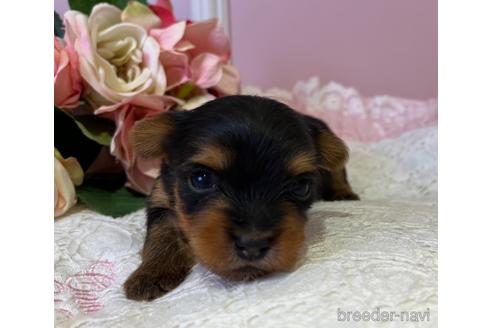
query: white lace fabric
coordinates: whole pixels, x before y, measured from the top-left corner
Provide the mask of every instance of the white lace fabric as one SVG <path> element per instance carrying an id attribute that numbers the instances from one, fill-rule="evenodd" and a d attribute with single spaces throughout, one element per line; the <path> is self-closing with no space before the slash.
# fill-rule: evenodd
<path id="1" fill-rule="evenodd" d="M 96 312 L 88 312 L 80 305 L 84 303 L 70 289 L 56 296 L 62 301 L 56 303 L 56 324 L 60 327 L 318 327 L 347 326 L 347 322 L 337 322 L 337 310 L 350 311 L 374 311 L 378 308 L 384 311 L 430 311 L 430 321 L 413 323 L 413 327 L 431 327 L 437 323 L 437 227 L 436 206 L 430 203 L 416 202 L 363 201 L 359 202 L 319 202 L 312 208 L 307 229 L 307 252 L 293 273 L 277 275 L 249 283 L 236 283 L 225 280 L 197 265 L 183 284 L 165 296 L 152 302 L 139 303 L 125 299 L 121 285 L 140 262 L 139 253 L 143 243 L 144 231 L 144 212 L 140 211 L 116 220 L 85 210 L 56 223 L 55 271 L 57 280 L 62 283 L 97 261 L 112 262 L 115 275 L 114 283 L 104 290 L 96 291 L 92 296 L 100 305 Z M 402 327 L 402 322 L 385 322 L 385 327 Z M 381 322 L 361 322 L 364 326 L 381 324 Z"/>
<path id="2" fill-rule="evenodd" d="M 350 184 L 363 200 L 384 199 L 404 199 L 437 201 L 437 179 L 438 175 L 437 168 L 437 125 L 404 133 L 400 137 L 369 144 L 349 141 L 350 157 L 347 167 Z"/>
<path id="3" fill-rule="evenodd" d="M 142 210 L 118 219 L 110 218 L 85 209 L 77 209 L 55 222 L 55 326 L 61 327 L 325 327 L 433 327 L 437 324 L 437 128 L 433 126 L 405 133 L 396 138 L 369 144 L 350 142 L 351 158 L 348 164 L 349 179 L 354 189 L 361 197 L 362 201 L 332 202 L 319 202 L 309 211 L 309 221 L 306 228 L 307 238 L 305 254 L 293 273 L 283 273 L 248 283 L 230 282 L 197 265 L 183 284 L 165 296 L 152 302 L 136 302 L 125 299 L 122 285 L 131 272 L 139 265 L 145 230 L 145 214 Z M 337 311 L 375 311 L 378 307 L 382 311 L 429 311 L 429 320 L 416 322 L 338 321 Z"/>

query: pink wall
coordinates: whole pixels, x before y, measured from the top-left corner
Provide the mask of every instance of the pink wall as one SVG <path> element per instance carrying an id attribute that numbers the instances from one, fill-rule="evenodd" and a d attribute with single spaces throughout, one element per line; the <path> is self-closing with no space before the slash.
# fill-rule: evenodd
<path id="1" fill-rule="evenodd" d="M 311 0 L 307 1 L 293 0 L 231 0 L 233 60 L 241 72 L 243 84 L 254 84 L 264 88 L 277 86 L 290 89 L 297 80 L 317 75 L 323 83 L 332 80 L 358 88 L 364 95 L 387 94 L 412 98 L 427 98 L 437 96 L 437 0 Z M 180 20 L 189 17 L 190 2 L 199 0 L 173 0 L 176 15 Z M 55 9 L 62 13 L 68 8 L 66 0 L 55 0 Z"/>
<path id="2" fill-rule="evenodd" d="M 54 0 L 54 10 L 58 12 L 62 16 L 65 11 L 69 10 L 68 1 L 69 0 Z"/>
<path id="3" fill-rule="evenodd" d="M 240 70 L 244 84 L 254 84 L 263 87 L 277 87 L 291 88 L 296 81 L 318 75 L 323 83 L 332 80 L 355 87 L 365 95 L 386 94 L 414 98 L 437 97 L 437 0 L 312 0 L 308 1 L 290 0 L 257 0 L 239 1 L 231 0 L 233 62 Z"/>

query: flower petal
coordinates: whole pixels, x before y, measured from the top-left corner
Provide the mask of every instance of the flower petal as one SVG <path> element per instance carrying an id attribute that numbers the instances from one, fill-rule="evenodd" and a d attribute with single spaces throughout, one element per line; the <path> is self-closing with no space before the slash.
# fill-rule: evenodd
<path id="1" fill-rule="evenodd" d="M 173 13 L 173 8 L 172 4 L 170 0 L 157 0 L 155 4 L 151 6 L 149 3 L 149 8 L 151 8 L 154 13 L 161 19 L 161 26 L 159 27 L 163 28 L 167 27 L 175 23 L 176 21 L 175 17 Z"/>
<path id="2" fill-rule="evenodd" d="M 161 22 L 160 28 L 165 28 L 175 23 L 176 19 L 172 11 L 158 6 L 149 5 L 149 9 L 150 7 L 156 15 L 160 18 Z"/>
<path id="3" fill-rule="evenodd" d="M 75 186 L 78 186 L 83 183 L 84 173 L 79 163 L 75 157 L 69 157 L 62 162 L 62 163 L 65 168 L 67 171 L 72 181 Z"/>
<path id="4" fill-rule="evenodd" d="M 81 184 L 83 180 L 84 174 L 84 173 L 79 163 L 75 157 L 69 157 L 65 159 L 57 149 L 55 147 L 55 157 L 63 166 L 67 171 L 73 183 L 77 186 Z"/>
<path id="5" fill-rule="evenodd" d="M 139 47 L 142 45 L 147 37 L 146 31 L 140 26 L 129 23 L 121 23 L 109 27 L 103 31 L 99 32 L 97 38 L 97 42 L 100 43 L 116 40 L 121 40 L 127 37 L 134 38 L 137 42 Z"/>
<path id="6" fill-rule="evenodd" d="M 230 46 L 229 41 L 222 27 L 219 23 L 217 19 L 211 19 L 211 20 L 189 24 L 186 28 L 184 39 L 189 41 L 196 47 L 190 51 L 194 57 L 201 53 L 208 52 L 217 55 L 224 63 L 229 59 L 230 53 Z"/>
<path id="7" fill-rule="evenodd" d="M 150 96 L 140 95 L 133 98 L 114 105 L 101 107 L 95 111 L 95 115 L 100 115 L 114 120 L 116 124 L 116 130 L 113 137 L 110 150 L 112 155 L 116 157 L 124 167 L 128 180 L 127 185 L 133 189 L 143 193 L 148 194 L 153 183 L 159 171 L 159 161 L 145 161 L 137 157 L 130 136 L 134 123 L 144 118 L 157 115 L 170 109 L 173 105 L 177 103 L 176 99 L 166 96 Z"/>
<path id="8" fill-rule="evenodd" d="M 150 8 L 143 4 L 137 1 L 129 1 L 126 8 L 122 11 L 121 17 L 122 21 L 135 24 L 140 26 L 146 30 L 150 30 L 151 28 L 155 28 L 161 26 L 161 22 L 160 18 L 156 15 L 154 13 Z"/>
<path id="9" fill-rule="evenodd" d="M 54 161 L 54 176 L 55 194 L 54 215 L 55 217 L 59 216 L 63 214 L 74 205 L 76 204 L 77 198 L 74 186 L 67 171 L 66 170 L 59 160 L 55 156 Z"/>
<path id="10" fill-rule="evenodd" d="M 64 48 L 60 41 L 55 36 L 55 45 L 54 49 L 55 59 L 54 91 L 54 104 L 60 108 L 73 108 L 79 106 L 79 100 L 82 89 L 82 85 L 80 75 L 78 71 L 78 57 L 71 44 L 66 44 Z"/>
<path id="11" fill-rule="evenodd" d="M 129 84 L 121 83 L 111 65 L 105 60 L 101 58 L 98 62 L 97 69 L 89 64 L 84 58 L 80 58 L 80 71 L 83 78 L 92 88 L 92 90 L 88 89 L 86 91 L 86 96 L 97 108 L 97 104 L 102 105 L 106 105 L 119 102 L 126 98 L 130 98 L 140 93 L 145 92 L 152 87 L 152 79 L 143 80 L 142 83 L 137 85 L 135 82 L 141 83 L 139 81 L 133 81 Z M 150 75 L 150 72 L 146 73 Z"/>
<path id="12" fill-rule="evenodd" d="M 199 55 L 193 59 L 190 66 L 191 76 L 191 80 L 198 86 L 205 89 L 215 86 L 222 79 L 222 74 L 221 61 L 219 57 L 213 54 L 209 53 L 204 53 Z"/>
<path id="13" fill-rule="evenodd" d="M 177 43 L 182 39 L 185 32 L 186 25 L 186 21 L 181 21 L 170 26 L 166 28 L 160 29 L 154 29 L 150 30 L 149 34 L 157 40 L 160 46 L 164 50 L 172 50 Z"/>
<path id="14" fill-rule="evenodd" d="M 94 114 L 103 116 L 104 117 L 115 120 L 114 114 L 108 115 L 107 114 L 125 109 L 124 106 L 128 104 L 143 107 L 151 110 L 158 111 L 164 111 L 168 108 L 176 104 L 181 104 L 182 102 L 178 99 L 169 96 L 147 95 L 138 95 L 132 98 L 126 99 L 119 103 L 106 106 L 102 106 L 95 110 Z"/>
<path id="15" fill-rule="evenodd" d="M 240 78 L 239 71 L 233 66 L 229 64 L 222 65 L 222 72 L 223 72 L 221 80 L 218 83 L 214 88 L 222 95 L 234 95 L 239 94 L 240 90 Z"/>
<path id="16" fill-rule="evenodd" d="M 134 166 L 127 170 L 127 180 L 126 186 L 134 190 L 144 194 L 149 195 L 155 182 L 155 179 L 159 176 L 160 160 L 153 160 L 137 158 Z"/>
<path id="17" fill-rule="evenodd" d="M 113 25 L 117 24 L 121 22 L 121 17 L 122 11 L 115 6 L 106 3 L 102 3 L 94 6 L 89 17 L 88 22 L 89 29 L 99 31 L 103 30 Z"/>
<path id="18" fill-rule="evenodd" d="M 213 95 L 206 93 L 207 94 L 200 95 L 193 97 L 187 101 L 179 108 L 186 110 L 191 110 L 203 105 L 204 104 L 215 99 L 216 99 Z"/>
<path id="19" fill-rule="evenodd" d="M 144 43 L 142 50 L 143 52 L 143 65 L 149 69 L 154 83 L 154 90 L 150 90 L 152 94 L 163 95 L 166 89 L 166 75 L 163 67 L 160 61 L 160 49 L 159 45 L 155 39 L 148 37 Z"/>
<path id="20" fill-rule="evenodd" d="M 189 59 L 187 55 L 180 52 L 174 51 L 165 51 L 160 54 L 160 61 L 164 67 L 165 72 L 167 80 L 167 91 L 177 86 L 186 82 L 190 80 L 189 65 Z"/>
<path id="21" fill-rule="evenodd" d="M 84 95 L 87 101 L 95 108 L 121 102 L 126 99 L 130 99 L 139 94 L 154 94 L 163 95 L 166 89 L 166 76 L 162 65 L 159 60 L 160 48 L 156 40 L 148 36 L 146 30 L 133 22 L 123 22 L 121 16 L 130 21 L 139 15 L 133 11 L 142 9 L 139 4 L 130 3 L 124 16 L 122 11 L 114 6 L 106 4 L 99 4 L 94 7 L 90 17 L 75 11 L 69 11 L 65 16 L 67 31 L 66 35 L 67 45 L 71 44 L 78 55 L 78 70 L 84 82 Z M 146 14 L 153 14 L 145 7 Z M 76 101 L 75 97 L 70 97 L 70 100 Z"/>
<path id="22" fill-rule="evenodd" d="M 184 52 L 192 49 L 196 47 L 190 42 L 186 40 L 181 40 L 174 46 L 174 50 Z"/>
<path id="23" fill-rule="evenodd" d="M 59 68 L 59 64 L 61 61 L 61 53 L 63 48 L 60 40 L 55 35 L 54 40 L 54 72 L 55 78 Z"/>
<path id="24" fill-rule="evenodd" d="M 66 102 L 67 98 L 72 94 L 71 74 L 68 52 L 62 51 L 59 55 L 58 69 L 55 73 L 54 80 L 54 91 L 55 89 L 54 98 L 54 102 L 57 106 Z"/>
<path id="25" fill-rule="evenodd" d="M 67 11 L 64 16 L 65 34 L 64 38 L 66 42 L 74 47 L 80 57 L 85 57 L 88 62 L 93 66 L 95 62 L 95 55 L 94 57 L 95 50 L 92 43 L 91 36 L 89 32 L 88 20 L 87 16 L 76 11 Z"/>

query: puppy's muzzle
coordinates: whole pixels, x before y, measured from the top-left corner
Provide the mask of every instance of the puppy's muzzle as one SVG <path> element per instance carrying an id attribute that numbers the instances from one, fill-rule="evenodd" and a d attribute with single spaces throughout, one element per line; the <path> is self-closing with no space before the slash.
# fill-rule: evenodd
<path id="1" fill-rule="evenodd" d="M 269 251 L 271 247 L 271 239 L 269 238 L 255 239 L 242 236 L 244 237 L 236 237 L 234 241 L 234 245 L 236 253 L 241 259 L 248 261 L 255 261 L 264 258 Z"/>

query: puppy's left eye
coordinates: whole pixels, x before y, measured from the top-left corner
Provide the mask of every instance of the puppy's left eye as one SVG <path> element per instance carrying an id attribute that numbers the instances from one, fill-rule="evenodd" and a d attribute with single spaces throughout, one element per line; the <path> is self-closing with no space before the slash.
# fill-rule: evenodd
<path id="1" fill-rule="evenodd" d="M 311 190 L 311 185 L 309 181 L 305 180 L 300 180 L 295 182 L 292 186 L 290 191 L 291 195 L 299 199 L 306 199 L 310 196 Z"/>
<path id="2" fill-rule="evenodd" d="M 213 173 L 209 170 L 202 168 L 191 173 L 189 177 L 189 184 L 192 189 L 196 191 L 201 192 L 212 190 L 215 186 L 215 181 Z"/>

